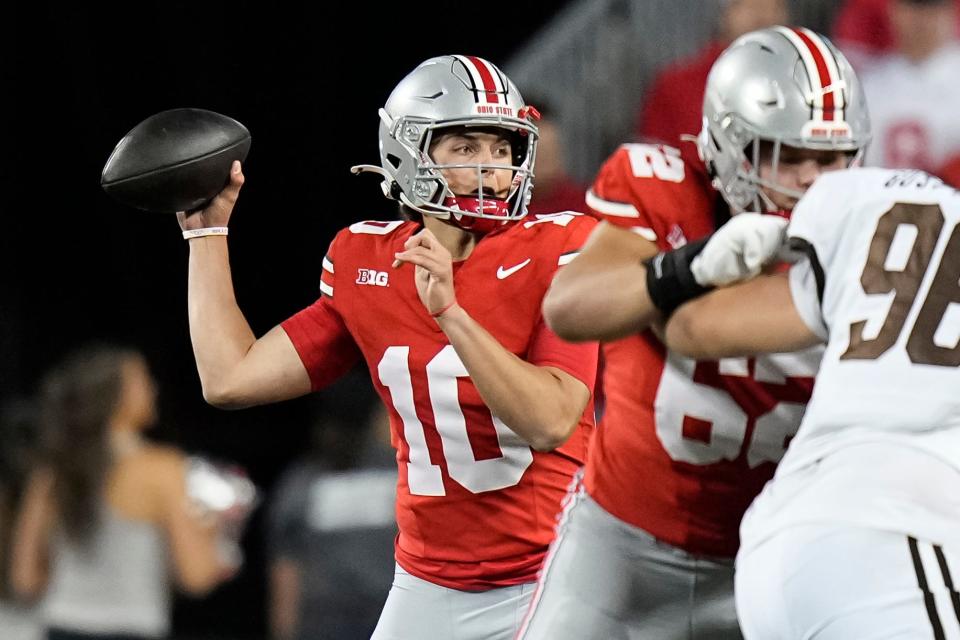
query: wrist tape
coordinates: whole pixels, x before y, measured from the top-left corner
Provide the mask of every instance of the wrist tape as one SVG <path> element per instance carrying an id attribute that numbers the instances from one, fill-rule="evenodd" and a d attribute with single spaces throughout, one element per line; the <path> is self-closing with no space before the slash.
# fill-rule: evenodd
<path id="1" fill-rule="evenodd" d="M 694 259 L 704 248 L 710 237 L 709 236 L 667 252 L 662 252 L 643 262 L 646 268 L 646 282 L 648 294 L 652 302 L 666 318 L 678 307 L 685 302 L 710 291 L 713 287 L 705 287 L 696 282 L 690 267 Z"/>

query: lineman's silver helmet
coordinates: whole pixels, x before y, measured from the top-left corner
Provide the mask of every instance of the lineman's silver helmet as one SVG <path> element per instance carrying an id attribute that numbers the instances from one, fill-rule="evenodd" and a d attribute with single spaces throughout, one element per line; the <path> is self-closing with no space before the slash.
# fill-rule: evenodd
<path id="1" fill-rule="evenodd" d="M 858 163 L 870 138 L 870 121 L 862 89 L 854 71 L 844 56 L 824 37 L 808 29 L 777 26 L 748 33 L 731 44 L 714 63 L 707 80 L 703 110 L 703 126 L 697 141 L 699 153 L 714 177 L 714 184 L 734 212 L 746 210 L 762 211 L 775 208 L 760 188 L 765 187 L 798 199 L 801 194 L 777 185 L 776 174 L 782 145 L 808 149 L 846 151 L 852 154 L 851 164 Z M 759 175 L 760 141 L 773 143 L 772 177 L 763 181 Z"/>

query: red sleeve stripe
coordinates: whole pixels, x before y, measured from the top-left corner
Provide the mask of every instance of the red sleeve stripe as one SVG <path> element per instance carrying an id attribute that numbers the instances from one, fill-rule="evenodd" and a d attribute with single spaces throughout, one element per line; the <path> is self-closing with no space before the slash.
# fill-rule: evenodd
<path id="1" fill-rule="evenodd" d="M 812 105 L 811 120 L 844 121 L 845 96 L 844 92 L 845 86 L 839 72 L 839 66 L 832 51 L 818 34 L 806 28 L 797 28 L 775 27 L 797 50 L 804 65 L 811 83 L 810 94 Z"/>
<path id="2" fill-rule="evenodd" d="M 335 274 L 333 262 L 329 260 L 328 256 L 324 256 L 322 263 L 322 268 L 331 274 Z"/>
<path id="3" fill-rule="evenodd" d="M 505 83 L 499 70 L 493 65 L 484 59 L 474 56 L 458 56 L 453 56 L 463 64 L 469 75 L 474 88 L 474 92 L 478 102 L 495 103 L 500 103 L 500 94 L 505 94 Z"/>
<path id="4" fill-rule="evenodd" d="M 320 285 L 320 289 L 321 293 L 328 296 L 332 298 L 334 294 L 334 290 L 332 286 L 328 284 L 321 280 Z"/>

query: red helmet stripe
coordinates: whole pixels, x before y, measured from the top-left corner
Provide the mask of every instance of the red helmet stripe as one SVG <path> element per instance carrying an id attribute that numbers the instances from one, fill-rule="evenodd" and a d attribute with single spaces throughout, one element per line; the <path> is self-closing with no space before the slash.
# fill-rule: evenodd
<path id="1" fill-rule="evenodd" d="M 831 89 L 823 92 L 823 120 L 833 120 L 835 107 L 834 102 L 834 90 L 831 88 L 834 83 L 827 65 L 826 60 L 820 48 L 804 30 L 794 28 L 793 32 L 798 35 L 801 40 L 807 47 L 815 63 L 820 83 L 822 89 Z"/>
<path id="2" fill-rule="evenodd" d="M 806 70 L 811 84 L 812 120 L 843 121 L 845 104 L 844 81 L 840 74 L 840 66 L 833 52 L 822 37 L 807 28 L 774 27 L 795 47 Z"/>
<path id="3" fill-rule="evenodd" d="M 491 69 L 492 65 L 485 60 L 475 56 L 465 56 L 474 66 L 483 86 L 483 88 L 486 93 L 486 98 L 487 102 L 496 103 L 500 103 L 496 82 L 494 78 L 494 70 Z"/>

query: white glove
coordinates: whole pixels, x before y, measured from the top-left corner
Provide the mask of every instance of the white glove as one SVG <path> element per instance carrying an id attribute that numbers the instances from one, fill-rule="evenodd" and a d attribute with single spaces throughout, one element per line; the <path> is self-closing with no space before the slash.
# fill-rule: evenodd
<path id="1" fill-rule="evenodd" d="M 702 286 L 721 286 L 756 276 L 764 266 L 774 261 L 783 247 L 786 237 L 787 220 L 775 215 L 752 213 L 741 213 L 734 216 L 713 234 L 701 252 L 692 261 L 690 268 L 695 280 Z"/>

